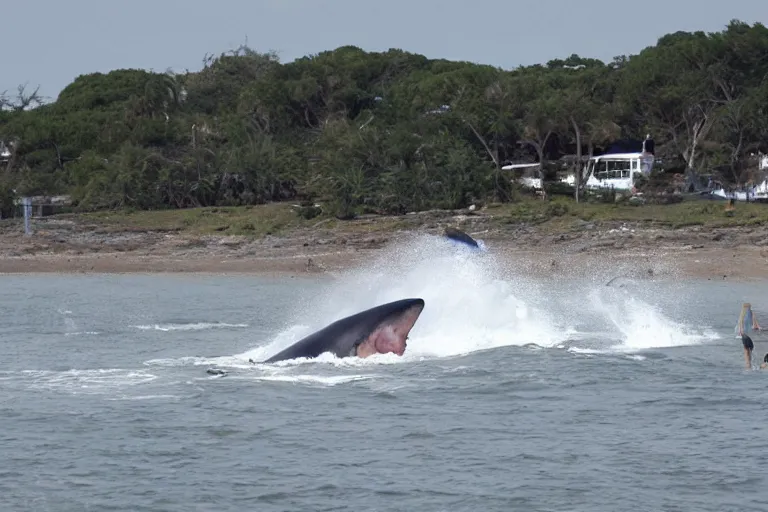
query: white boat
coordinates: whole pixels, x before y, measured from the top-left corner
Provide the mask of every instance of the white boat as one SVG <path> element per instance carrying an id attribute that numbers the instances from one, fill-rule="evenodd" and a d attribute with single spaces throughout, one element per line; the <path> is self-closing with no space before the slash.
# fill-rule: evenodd
<path id="1" fill-rule="evenodd" d="M 768 179 L 765 179 L 765 173 L 768 172 L 768 155 L 763 154 L 758 152 L 757 154 L 751 154 L 750 157 L 756 159 L 759 173 L 762 174 L 763 181 L 756 185 L 741 187 L 736 190 L 725 190 L 720 182 L 713 182 L 710 179 L 709 190 L 702 194 L 717 199 L 731 199 L 737 201 L 768 201 Z"/>
<path id="2" fill-rule="evenodd" d="M 538 163 L 520 163 L 516 164 L 509 164 L 502 167 L 501 169 L 507 171 L 513 171 L 522 170 L 522 175 L 518 178 L 512 179 L 515 181 L 526 187 L 527 187 L 539 190 L 542 188 L 542 182 L 540 164 Z"/>
<path id="3" fill-rule="evenodd" d="M 635 153 L 617 153 L 600 155 L 591 157 L 582 172 L 585 180 L 585 187 L 589 189 L 609 189 L 634 191 L 638 175 L 649 175 L 653 166 L 655 158 L 653 154 L 645 152 Z M 565 180 L 568 184 L 575 185 L 575 175 L 570 175 Z"/>
<path id="4" fill-rule="evenodd" d="M 710 195 L 720 199 L 732 199 L 736 201 L 768 201 L 768 179 L 758 185 L 735 191 L 725 191 L 722 187 L 714 189 L 709 192 Z"/>

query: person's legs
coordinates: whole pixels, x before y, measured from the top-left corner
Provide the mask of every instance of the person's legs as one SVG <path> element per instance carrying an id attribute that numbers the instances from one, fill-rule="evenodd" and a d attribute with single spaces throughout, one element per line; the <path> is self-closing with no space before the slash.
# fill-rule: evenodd
<path id="1" fill-rule="evenodd" d="M 745 355 L 745 364 L 747 369 L 751 369 L 751 355 L 754 348 L 753 342 L 750 337 L 745 334 L 742 337 L 742 342 L 744 347 Z"/>

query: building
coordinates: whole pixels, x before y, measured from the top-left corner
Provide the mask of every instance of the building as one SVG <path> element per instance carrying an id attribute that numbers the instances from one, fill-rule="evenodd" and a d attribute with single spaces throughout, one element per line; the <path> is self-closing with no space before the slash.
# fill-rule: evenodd
<path id="1" fill-rule="evenodd" d="M 10 144 L 6 144 L 4 141 L 0 140 L 0 164 L 9 162 L 12 155 L 11 150 Z"/>

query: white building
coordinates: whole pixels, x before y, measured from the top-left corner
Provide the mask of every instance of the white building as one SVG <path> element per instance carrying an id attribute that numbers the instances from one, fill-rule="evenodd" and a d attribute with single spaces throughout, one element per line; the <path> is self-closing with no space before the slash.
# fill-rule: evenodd
<path id="1" fill-rule="evenodd" d="M 6 163 L 10 160 L 11 156 L 11 152 L 9 147 L 5 143 L 4 141 L 0 141 L 0 163 Z"/>

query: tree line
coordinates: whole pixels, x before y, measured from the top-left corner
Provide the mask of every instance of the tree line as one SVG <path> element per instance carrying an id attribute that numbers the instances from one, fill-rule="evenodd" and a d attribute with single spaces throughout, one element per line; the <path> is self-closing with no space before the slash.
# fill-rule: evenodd
<path id="1" fill-rule="evenodd" d="M 651 133 L 668 170 L 689 175 L 712 169 L 723 182 L 741 183 L 752 177 L 757 165 L 749 156 L 768 147 L 768 28 L 733 20 L 720 33 L 678 32 L 666 35 L 637 55 L 616 57 L 609 63 L 576 55 L 507 71 L 488 65 L 433 59 L 396 49 L 378 53 L 347 46 L 281 64 L 274 53 L 260 53 L 245 46 L 217 56 L 207 56 L 200 71 L 174 74 L 127 69 L 78 76 L 51 104 L 24 88 L 0 96 L 0 139 L 8 150 L 0 165 L 0 202 L 14 195 L 71 194 L 78 208 L 92 210 L 125 207 L 147 209 L 254 204 L 285 200 L 323 203 L 323 208 L 343 219 L 363 212 L 396 213 L 433 208 L 458 208 L 490 201 L 513 201 L 518 193 L 503 166 L 507 161 L 540 161 L 547 170 L 567 154 L 576 163 L 618 139 L 641 139 Z"/>

